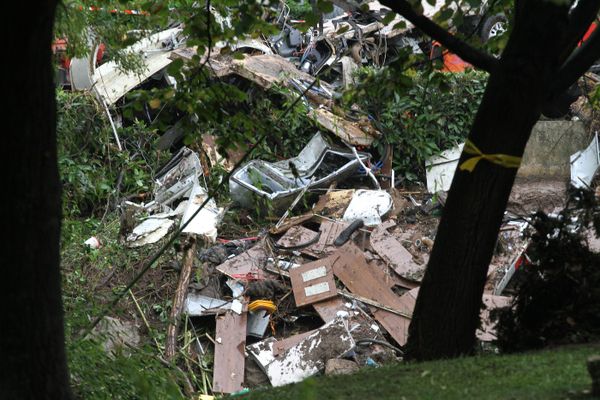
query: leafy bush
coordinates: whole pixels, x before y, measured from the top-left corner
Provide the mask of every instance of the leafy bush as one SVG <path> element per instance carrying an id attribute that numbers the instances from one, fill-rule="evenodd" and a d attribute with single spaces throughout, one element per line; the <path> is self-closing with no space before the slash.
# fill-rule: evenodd
<path id="1" fill-rule="evenodd" d="M 531 237 L 531 242 L 527 254 L 533 262 L 521 268 L 513 279 L 517 278 L 517 293 L 510 308 L 502 310 L 498 313 L 498 344 L 503 351 L 517 351 L 541 347 L 552 344 L 589 342 L 600 339 L 600 254 L 590 251 L 587 242 L 588 235 L 600 234 L 600 209 L 593 193 L 577 193 L 579 205 L 571 208 L 567 207 L 555 217 L 540 212 L 535 216 L 532 223 L 535 230 Z"/>
<path id="2" fill-rule="evenodd" d="M 345 95 L 345 103 L 356 104 L 372 118 L 377 128 L 384 134 L 378 144 L 382 150 L 383 144 L 388 143 L 394 146 L 394 168 L 400 175 L 412 180 L 425 178 L 424 161 L 430 157 L 438 154 L 464 140 L 468 133 L 483 94 L 487 78 L 485 73 L 474 71 L 461 73 L 421 72 L 409 74 L 403 74 L 390 68 L 378 70 L 367 68 L 359 71 L 358 77 L 361 82 L 356 88 Z"/>
<path id="3" fill-rule="evenodd" d="M 118 129 L 124 151 L 118 150 L 111 128 L 105 114 L 90 95 L 58 91 L 57 96 L 58 121 L 57 126 L 59 165 L 63 187 L 63 209 L 66 216 L 79 217 L 97 216 L 102 213 L 111 200 L 115 202 L 123 193 L 138 193 L 150 190 L 151 172 L 156 169 L 161 161 L 153 145 L 155 134 L 141 123 L 136 123 L 132 126 Z"/>
<path id="4" fill-rule="evenodd" d="M 285 2 L 290 9 L 290 18 L 295 19 L 304 19 L 312 13 L 312 9 L 309 0 L 302 1 L 294 0 L 289 0 Z"/>

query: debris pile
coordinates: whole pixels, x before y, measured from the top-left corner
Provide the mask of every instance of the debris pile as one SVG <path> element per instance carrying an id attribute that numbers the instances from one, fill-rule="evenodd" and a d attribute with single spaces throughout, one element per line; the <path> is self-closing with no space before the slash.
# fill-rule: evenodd
<path id="1" fill-rule="evenodd" d="M 404 30 L 392 29 L 395 22 L 385 25 L 375 17 L 382 7 L 370 2 L 371 13 L 357 22 L 357 15 L 345 12 L 326 20 L 318 30 L 303 34 L 290 25 L 285 12 L 279 22 L 283 30 L 266 43 L 248 42 L 237 47 L 249 46 L 256 50 L 240 59 L 216 53 L 211 56 L 211 72 L 217 79 L 240 77 L 267 91 L 276 86 L 287 87 L 293 95 L 303 94 L 309 115 L 315 122 L 315 132 L 297 156 L 273 162 L 253 159 L 232 170 L 234 161 L 216 152 L 213 136 L 203 135 L 202 154 L 182 146 L 155 176 L 151 201 L 139 203 L 127 201 L 122 204 L 121 239 L 126 246 L 136 248 L 156 243 L 178 227 L 185 236 L 184 259 L 170 315 L 165 355 L 168 359 L 176 353 L 178 325 L 183 314 L 199 336 L 187 342 L 188 350 L 212 363 L 211 393 L 233 393 L 265 384 L 276 386 L 297 382 L 319 373 L 347 373 L 401 359 L 420 285 L 434 244 L 439 216 L 462 149 L 462 144 L 427 161 L 427 187 L 403 191 L 396 188 L 391 156 L 385 173 L 375 165 L 371 146 L 381 135 L 368 119 L 354 118 L 333 106 L 337 88 L 350 83 L 350 70 L 364 63 L 380 63 L 382 58 L 380 41 L 418 48 L 418 42 Z M 195 52 L 185 46 L 181 28 L 172 28 L 134 44 L 131 50 L 148 52 L 146 76 L 122 73 L 108 62 L 89 72 L 89 63 L 74 61 L 71 67 L 73 89 L 92 89 L 101 103 L 107 108 L 149 78 L 173 84 L 165 69 L 177 57 L 192 62 Z M 529 222 L 507 213 L 488 275 L 477 339 L 488 344 L 496 338 L 489 311 L 508 305 L 511 280 L 517 270 L 528 263 L 528 242 L 523 234 Z M 221 207 L 208 194 L 204 156 L 232 171 L 228 184 L 233 207 L 244 210 L 267 206 L 277 215 L 269 229 L 251 237 L 223 237 L 218 233 L 227 207 Z M 573 186 L 589 186 L 600 163 L 597 136 L 587 149 L 571 156 Z M 343 82 L 314 82 L 313 76 L 327 66 L 337 69 Z M 183 136 L 176 124 L 160 138 L 165 150 Z M 98 240 L 90 240 L 89 246 L 100 246 Z M 425 14 L 436 12 L 428 5 Z"/>

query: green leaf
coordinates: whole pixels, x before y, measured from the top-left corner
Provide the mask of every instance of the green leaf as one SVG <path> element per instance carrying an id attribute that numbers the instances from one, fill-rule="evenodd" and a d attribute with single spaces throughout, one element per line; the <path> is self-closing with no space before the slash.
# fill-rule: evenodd
<path id="1" fill-rule="evenodd" d="M 329 13 L 333 11 L 334 9 L 333 4 L 331 1 L 327 0 L 318 0 L 317 3 L 317 8 L 323 13 Z"/>
<path id="2" fill-rule="evenodd" d="M 406 29 L 407 26 L 406 21 L 402 20 L 394 25 L 393 28 L 394 30 L 398 29 L 403 30 L 401 29 Z"/>
<path id="3" fill-rule="evenodd" d="M 178 59 L 173 60 L 169 66 L 167 67 L 167 71 L 169 75 L 177 75 L 181 69 L 184 63 L 183 59 L 178 58 Z"/>
<path id="4" fill-rule="evenodd" d="M 382 21 L 382 23 L 386 25 L 390 23 L 396 18 L 397 14 L 393 12 L 388 12 L 385 16 Z"/>

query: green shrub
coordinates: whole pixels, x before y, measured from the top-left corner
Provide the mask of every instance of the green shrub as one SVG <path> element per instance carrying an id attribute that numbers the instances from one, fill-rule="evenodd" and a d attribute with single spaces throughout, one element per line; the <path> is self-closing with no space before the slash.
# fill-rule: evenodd
<path id="1" fill-rule="evenodd" d="M 356 104 L 372 118 L 376 127 L 383 133 L 383 138 L 377 143 L 381 151 L 386 143 L 392 144 L 394 148 L 394 168 L 398 174 L 411 180 L 424 178 L 425 174 L 424 161 L 430 157 L 438 154 L 464 140 L 468 133 L 485 88 L 487 77 L 485 73 L 474 71 L 459 73 L 421 72 L 410 75 L 400 73 L 389 68 L 378 70 L 366 67 L 358 72 L 359 86 L 344 95 L 346 104 Z"/>
<path id="2" fill-rule="evenodd" d="M 91 95 L 86 94 L 57 91 L 57 112 L 58 161 L 63 187 L 63 208 L 65 216 L 80 217 L 97 216 L 104 212 L 110 201 L 114 202 L 125 194 L 145 192 L 150 191 L 151 179 L 151 172 L 157 168 L 160 162 L 159 156 L 153 145 L 156 135 L 141 122 L 125 128 L 119 128 L 118 132 L 124 151 L 119 151 L 111 128 L 104 111 L 100 108 Z"/>

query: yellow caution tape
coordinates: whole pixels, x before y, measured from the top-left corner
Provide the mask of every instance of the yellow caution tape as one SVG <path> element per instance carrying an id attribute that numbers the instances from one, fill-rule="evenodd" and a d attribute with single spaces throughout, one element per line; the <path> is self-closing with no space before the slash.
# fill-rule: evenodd
<path id="1" fill-rule="evenodd" d="M 465 170 L 472 172 L 475 168 L 478 162 L 483 159 L 506 168 L 519 168 L 521 161 L 521 157 L 519 157 L 503 154 L 485 154 L 479 149 L 469 140 L 467 140 L 464 147 L 464 152 L 475 155 L 463 162 L 460 166 L 460 170 Z"/>
<path id="2" fill-rule="evenodd" d="M 275 312 L 277 308 L 274 302 L 273 302 L 269 300 L 258 300 L 251 302 L 248 306 L 248 310 L 251 311 L 255 311 L 264 309 L 265 310 L 270 313 L 271 313 Z"/>

